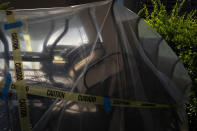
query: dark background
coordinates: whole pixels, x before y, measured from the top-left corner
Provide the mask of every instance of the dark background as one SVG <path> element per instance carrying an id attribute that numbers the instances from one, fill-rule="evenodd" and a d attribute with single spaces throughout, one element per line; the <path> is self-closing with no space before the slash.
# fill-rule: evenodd
<path id="1" fill-rule="evenodd" d="M 72 5 L 81 4 L 92 2 L 103 1 L 101 0 L 9 0 L 10 4 L 10 7 L 14 7 L 16 9 L 24 9 L 37 8 L 41 8 L 58 7 L 64 7 Z M 125 2 L 125 6 L 126 6 L 130 9 L 135 12 L 138 12 L 143 6 L 143 4 L 147 4 L 150 9 L 152 7 L 151 2 L 151 0 L 124 0 Z M 193 9 L 197 7 L 197 0 L 186 0 L 186 3 L 183 10 L 186 11 Z M 161 0 L 166 6 L 169 10 L 173 7 L 177 0 Z M 1 0 L 1 2 L 0 3 L 9 1 L 7 0 Z"/>

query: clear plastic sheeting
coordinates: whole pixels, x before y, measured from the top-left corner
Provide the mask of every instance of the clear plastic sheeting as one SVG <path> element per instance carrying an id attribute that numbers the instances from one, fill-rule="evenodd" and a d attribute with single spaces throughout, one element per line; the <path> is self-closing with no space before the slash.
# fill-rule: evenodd
<path id="1" fill-rule="evenodd" d="M 146 23 L 134 13 L 121 5 L 107 1 L 67 7 L 43 9 L 21 10 L 14 10 L 16 21 L 20 21 L 24 24 L 19 29 L 20 35 L 19 39 L 21 48 L 24 71 L 25 81 L 29 85 L 55 89 L 76 93 L 80 93 L 111 98 L 119 98 L 132 101 L 144 101 L 154 103 L 170 105 L 170 108 L 115 107 L 111 106 L 111 111 L 106 111 L 105 105 L 85 104 L 68 100 L 60 100 L 28 94 L 29 107 L 30 113 L 30 119 L 33 131 L 129 131 L 133 130 L 146 131 L 171 131 L 187 129 L 187 120 L 185 116 L 184 105 L 187 99 L 187 95 L 191 81 L 187 73 L 179 59 L 167 44 L 163 38 L 157 33 Z M 0 80 L 3 84 L 9 72 L 12 76 L 12 83 L 16 81 L 15 77 L 13 60 L 11 36 L 9 30 L 4 30 L 4 26 L 7 22 L 4 11 L 0 11 Z M 0 100 L 0 130 L 4 130 L 21 131 L 18 110 L 17 93 L 14 91 L 9 91 L 7 101 Z"/>

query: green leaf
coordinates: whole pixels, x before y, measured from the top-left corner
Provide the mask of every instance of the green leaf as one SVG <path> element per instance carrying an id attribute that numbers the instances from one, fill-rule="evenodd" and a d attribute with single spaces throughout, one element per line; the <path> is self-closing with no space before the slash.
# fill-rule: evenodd
<path id="1" fill-rule="evenodd" d="M 7 2 L 0 4 L 0 10 L 6 10 L 9 6 L 10 2 Z"/>

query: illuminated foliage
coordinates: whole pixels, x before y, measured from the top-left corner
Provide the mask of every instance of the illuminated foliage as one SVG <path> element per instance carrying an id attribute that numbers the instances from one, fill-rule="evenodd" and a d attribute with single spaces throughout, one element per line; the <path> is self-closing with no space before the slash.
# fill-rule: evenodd
<path id="1" fill-rule="evenodd" d="M 0 4 L 0 10 L 4 10 L 8 8 L 10 3 L 9 2 L 5 2 L 5 3 Z"/>
<path id="2" fill-rule="evenodd" d="M 138 14 L 141 15 L 143 12 L 145 16 L 145 21 L 159 33 L 168 43 L 171 47 L 181 59 L 187 69 L 190 76 L 192 80 L 193 81 L 192 86 L 190 93 L 190 100 L 186 107 L 189 122 L 190 130 L 197 130 L 197 124 L 196 126 L 197 120 L 197 16 L 197 10 L 195 10 L 188 12 L 182 13 L 181 10 L 185 2 L 185 0 L 183 0 L 179 3 L 177 2 L 173 9 L 170 12 L 166 10 L 166 6 L 162 4 L 160 0 L 152 0 L 153 9 L 152 10 L 148 9 L 146 5 L 144 5 L 144 8 L 140 10 Z"/>

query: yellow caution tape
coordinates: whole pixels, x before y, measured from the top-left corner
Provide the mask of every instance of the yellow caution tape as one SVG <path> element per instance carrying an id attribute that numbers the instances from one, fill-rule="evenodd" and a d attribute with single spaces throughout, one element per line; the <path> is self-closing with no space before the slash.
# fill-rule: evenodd
<path id="1" fill-rule="evenodd" d="M 32 86 L 26 85 L 25 88 L 28 94 L 39 96 L 41 96 L 55 99 L 66 100 L 70 100 L 76 102 L 84 103 L 89 104 L 96 104 L 103 105 L 104 98 L 100 96 L 96 96 L 85 94 L 78 93 L 74 93 L 66 91 L 64 91 L 56 89 L 49 88 L 45 88 L 38 86 Z M 11 84 L 11 89 L 14 90 L 16 89 L 16 85 L 15 84 Z"/>
<path id="2" fill-rule="evenodd" d="M 59 89 L 46 88 L 38 86 L 32 86 L 26 85 L 25 88 L 28 94 L 38 96 L 46 97 L 56 99 L 64 100 L 68 100 L 81 103 L 92 104 L 104 105 L 104 99 L 105 97 L 91 95 L 78 93 L 74 93 L 66 91 L 58 90 Z M 170 106 L 171 105 L 163 104 L 153 103 L 149 102 L 139 101 L 134 101 L 121 99 L 113 98 L 109 98 L 110 102 L 110 106 L 123 107 L 128 107 L 145 108 L 169 108 Z M 16 85 L 15 84 L 11 84 L 11 90 L 15 90 L 16 89 Z M 2 85 L 4 84 L 0 83 L 0 86 L 3 87 Z"/>
<path id="3" fill-rule="evenodd" d="M 22 131 L 31 131 L 31 127 L 29 115 L 29 110 L 27 96 L 25 88 L 24 76 L 22 60 L 20 46 L 19 36 L 19 32 L 18 28 L 14 27 L 9 29 L 11 30 L 11 37 L 13 52 L 13 57 L 15 69 L 15 73 L 17 82 L 16 84 L 17 98 L 19 105 L 19 116 L 21 128 Z M 6 11 L 6 16 L 8 23 L 8 25 L 14 25 L 13 23 L 17 22 L 16 21 L 14 16 L 14 12 L 12 11 Z"/>

